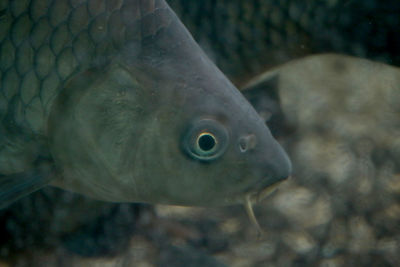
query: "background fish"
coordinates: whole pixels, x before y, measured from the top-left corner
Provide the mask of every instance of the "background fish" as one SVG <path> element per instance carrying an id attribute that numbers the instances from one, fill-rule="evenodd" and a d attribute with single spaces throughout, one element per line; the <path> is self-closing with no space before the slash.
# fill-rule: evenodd
<path id="1" fill-rule="evenodd" d="M 249 79 L 268 68 L 288 61 L 292 59 L 315 53 L 330 52 L 342 53 L 375 60 L 394 65 L 400 65 L 400 57 L 398 51 L 400 44 L 400 38 L 398 33 L 400 5 L 397 1 L 389 0 L 380 1 L 376 0 L 357 1 L 341 0 L 328 1 L 310 0 L 306 1 L 286 0 L 252 0 L 248 1 L 234 0 L 206 0 L 202 1 L 168 0 L 171 5 L 199 43 L 225 74 L 237 84 L 243 85 Z"/>
<path id="2" fill-rule="evenodd" d="M 285 227 L 275 228 L 278 232 L 273 244 L 282 241 L 285 245 L 275 247 L 280 260 L 290 258 L 290 262 L 301 261 L 303 266 L 332 264 L 338 266 L 350 263 L 354 266 L 396 266 L 400 263 L 398 238 L 400 217 L 398 199 L 400 195 L 400 156 L 399 152 L 400 122 L 400 69 L 386 64 L 348 56 L 334 54 L 325 54 L 306 57 L 272 69 L 256 78 L 249 83 L 245 94 L 251 94 L 251 101 L 260 112 L 267 109 L 272 113 L 270 119 L 280 123 L 274 132 L 286 146 L 294 163 L 294 178 L 272 201 L 264 210 L 272 213 L 276 210 L 280 215 L 274 218 Z M 263 217 L 260 222 L 270 222 L 269 218 Z M 269 108 L 269 103 L 277 104 Z M 268 101 L 259 101 L 263 98 Z"/>

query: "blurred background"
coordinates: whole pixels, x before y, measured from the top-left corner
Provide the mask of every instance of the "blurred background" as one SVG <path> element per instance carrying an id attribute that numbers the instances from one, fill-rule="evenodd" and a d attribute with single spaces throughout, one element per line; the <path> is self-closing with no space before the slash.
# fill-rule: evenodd
<path id="1" fill-rule="evenodd" d="M 241 84 L 254 75 L 263 71 L 267 68 L 310 54 L 329 52 L 343 53 L 399 66 L 400 62 L 399 48 L 400 44 L 400 36 L 398 32 L 400 21 L 400 2 L 392 0 L 327 0 L 323 1 L 315 0 L 296 1 L 292 0 L 204 0 L 200 1 L 186 0 L 169 0 L 168 2 L 178 15 L 197 41 L 223 71 L 229 77 L 237 84 Z"/>
<path id="2" fill-rule="evenodd" d="M 288 151 L 294 166 L 294 175 L 266 200 L 255 206 L 255 213 L 266 234 L 257 240 L 257 233 L 241 206 L 218 208 L 193 208 L 136 204 L 114 204 L 99 202 L 54 188 L 46 188 L 0 211 L 0 267 L 11 266 L 327 266 L 400 266 L 400 104 L 400 48 L 400 2 L 396 0 L 306 0 L 302 1 L 286 0 L 169 0 L 168 2 L 209 56 L 239 88 L 246 87 L 247 92 L 257 89 L 256 97 L 268 99 L 273 105 L 267 107 L 270 117 L 267 122 L 275 135 Z M 348 55 L 356 57 L 318 56 L 327 52 Z"/>

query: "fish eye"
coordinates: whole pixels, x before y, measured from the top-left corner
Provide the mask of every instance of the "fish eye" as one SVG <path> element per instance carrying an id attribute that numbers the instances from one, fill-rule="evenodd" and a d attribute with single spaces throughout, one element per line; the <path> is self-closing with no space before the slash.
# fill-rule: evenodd
<path id="1" fill-rule="evenodd" d="M 216 138 L 213 134 L 208 132 L 204 132 L 199 135 L 197 139 L 197 149 L 202 152 L 204 153 L 208 153 L 212 152 L 215 148 L 217 144 L 217 142 Z"/>
<path id="2" fill-rule="evenodd" d="M 211 119 L 204 119 L 197 121 L 193 124 L 191 129 L 187 133 L 186 137 L 183 144 L 184 149 L 192 158 L 197 159 L 203 161 L 208 161 L 213 160 L 221 156 L 225 152 L 228 142 L 228 133 L 226 129 L 223 125 L 216 121 Z"/>

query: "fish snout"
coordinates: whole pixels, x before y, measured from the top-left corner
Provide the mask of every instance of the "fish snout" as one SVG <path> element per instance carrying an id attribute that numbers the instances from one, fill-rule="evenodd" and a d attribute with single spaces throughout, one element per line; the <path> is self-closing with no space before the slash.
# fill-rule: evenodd
<path id="1" fill-rule="evenodd" d="M 292 170 L 291 162 L 289 158 L 286 153 L 280 145 L 278 145 L 278 151 L 271 155 L 275 155 L 274 156 L 265 160 L 262 168 L 264 174 L 258 181 L 253 189 L 253 194 L 252 192 L 249 196 L 253 203 L 257 203 L 264 199 L 270 194 L 276 190 L 281 183 L 290 178 Z"/>
<path id="2" fill-rule="evenodd" d="M 290 176 L 292 171 L 292 165 L 290 160 L 287 154 L 280 144 L 275 140 L 270 140 L 273 142 L 268 142 L 268 144 L 264 145 L 260 142 L 258 140 L 255 134 L 248 134 L 240 137 L 239 140 L 239 150 L 243 153 L 251 152 L 255 152 L 253 156 L 257 157 L 253 160 L 262 164 L 266 163 L 268 169 L 269 177 L 274 177 L 278 181 L 284 180 Z"/>
<path id="3" fill-rule="evenodd" d="M 289 178 L 292 172 L 292 164 L 287 154 L 280 144 L 275 139 L 267 140 L 270 142 L 264 142 L 258 139 L 255 134 L 247 134 L 239 138 L 239 149 L 243 154 L 247 154 L 252 162 L 253 167 L 260 179 L 257 187 L 260 189 L 279 183 Z"/>
<path id="4" fill-rule="evenodd" d="M 285 180 L 286 179 L 291 175 L 292 171 L 292 165 L 291 161 L 289 157 L 282 147 L 277 143 L 278 145 L 278 151 L 276 154 L 275 164 L 274 173 L 275 178 L 276 176 L 277 181 Z"/>
<path id="5" fill-rule="evenodd" d="M 281 146 L 280 144 L 275 141 L 276 145 L 274 151 L 274 153 L 269 154 L 267 159 L 266 160 L 268 163 L 268 168 L 271 175 L 270 175 L 266 179 L 268 184 L 271 185 L 281 182 L 289 178 L 292 172 L 292 164 L 287 154 Z"/>

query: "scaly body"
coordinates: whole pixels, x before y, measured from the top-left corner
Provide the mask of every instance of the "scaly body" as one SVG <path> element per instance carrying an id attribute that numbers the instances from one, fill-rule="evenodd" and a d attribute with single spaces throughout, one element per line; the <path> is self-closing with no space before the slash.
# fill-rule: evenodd
<path id="1" fill-rule="evenodd" d="M 62 88 L 66 80 L 76 73 L 86 69 L 106 65 L 126 41 L 136 38 L 141 38 L 140 31 L 135 32 L 125 29 L 132 24 L 141 19 L 142 14 L 146 12 L 145 7 L 140 7 L 138 0 L 129 5 L 129 1 L 77 1 L 59 0 L 49 1 L 36 0 L 32 1 L 3 1 L 0 5 L 1 14 L 0 19 L 0 75 L 1 79 L 0 102 L 0 124 L 2 136 L 0 140 L 0 173 L 6 174 L 27 169 L 27 164 L 31 164 L 34 159 L 33 155 L 29 157 L 30 151 L 38 151 L 38 136 L 45 136 L 45 126 L 53 101 Z M 138 12 L 128 12 L 134 8 Z M 14 150 L 17 144 L 20 151 Z"/>
<path id="2" fill-rule="evenodd" d="M 30 151 L 35 152 L 39 150 L 37 137 L 45 135 L 46 122 L 54 99 L 63 87 L 64 83 L 73 75 L 86 69 L 105 66 L 117 55 L 123 44 L 143 37 L 138 21 L 146 14 L 146 7 L 141 5 L 139 1 L 78 1 L 58 0 L 50 1 L 35 0 L 31 1 L 2 1 L 0 8 L 1 12 L 0 23 L 0 76 L 1 80 L 0 101 L 0 124 L 2 136 L 0 140 L 0 173 L 6 174 L 27 169 L 27 164 L 31 164 L 34 159 L 33 155 L 29 158 Z M 14 151 L 17 144 L 20 151 Z"/>

